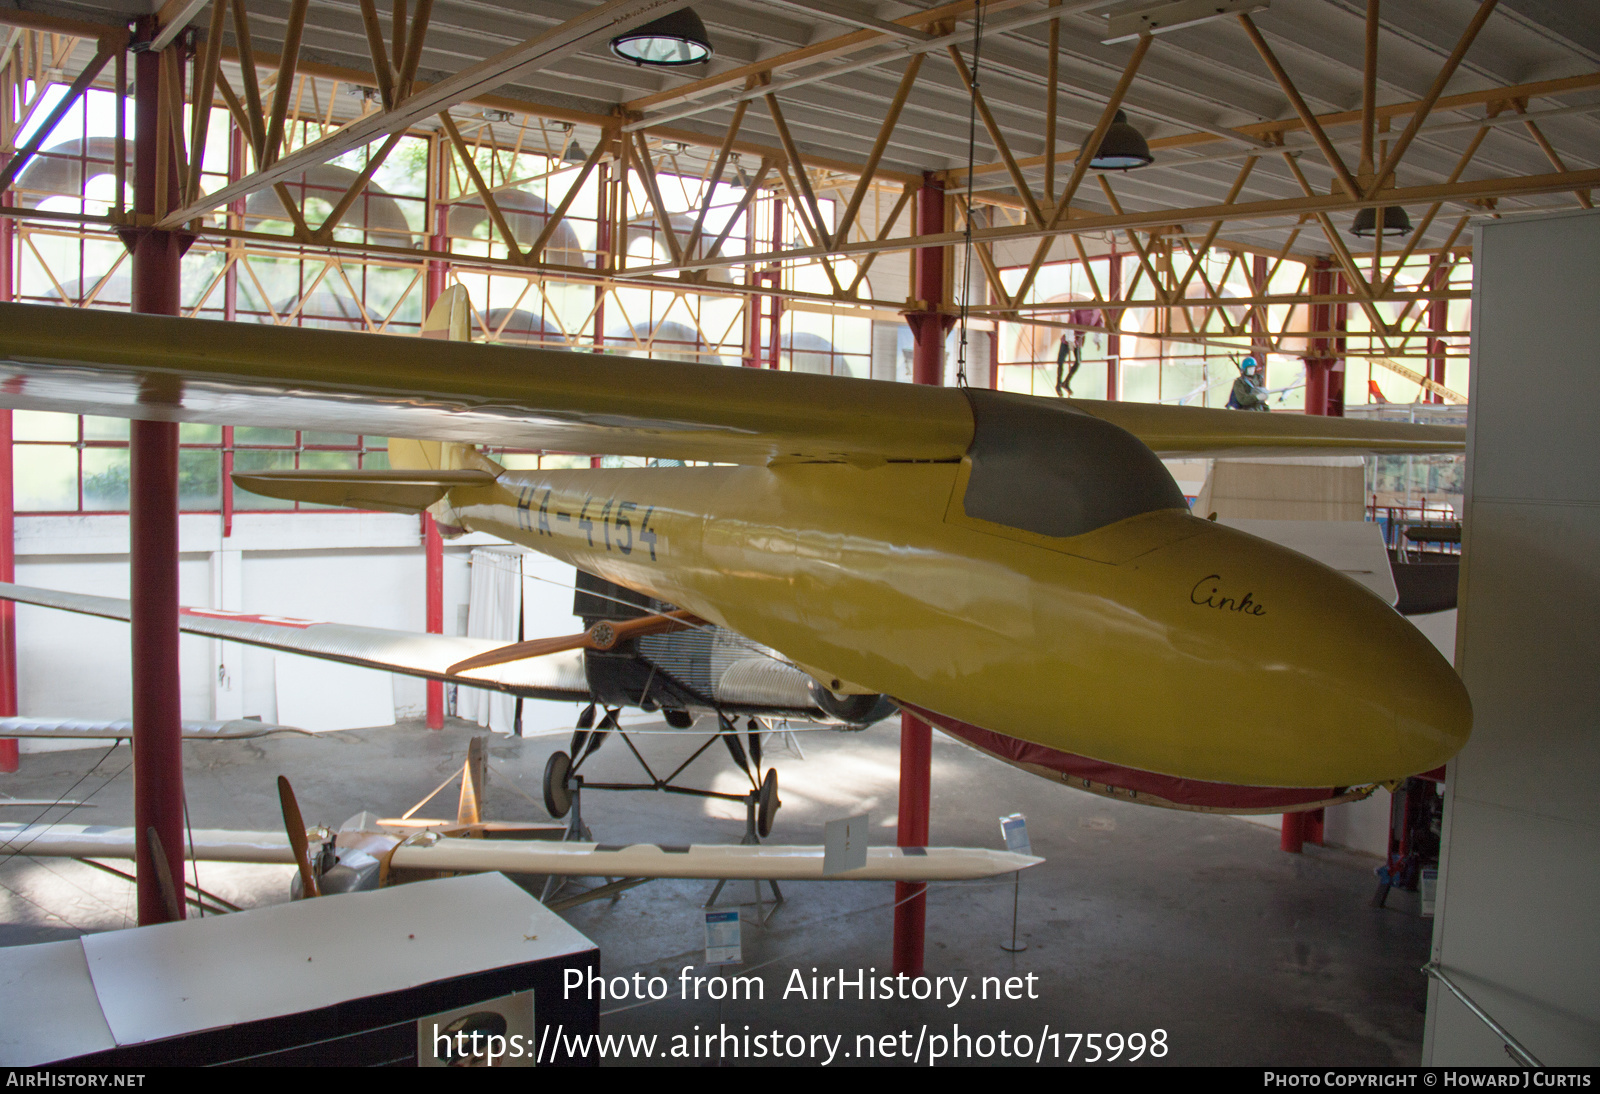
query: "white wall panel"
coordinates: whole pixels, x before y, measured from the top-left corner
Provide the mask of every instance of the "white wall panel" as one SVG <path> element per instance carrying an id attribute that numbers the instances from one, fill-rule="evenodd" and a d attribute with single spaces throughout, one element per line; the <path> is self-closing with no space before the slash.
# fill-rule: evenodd
<path id="1" fill-rule="evenodd" d="M 1474 335 L 1464 547 L 1456 663 L 1474 699 L 1473 739 L 1450 766 L 1433 956 L 1475 1000 L 1547 1065 L 1600 1065 L 1600 930 L 1594 911 L 1600 901 L 1600 646 L 1600 313 L 1600 214 L 1579 214 L 1485 223 L 1475 245 Z M 1435 984 L 1431 990 L 1423 1063 L 1510 1065 L 1498 1037 Z"/>
<path id="2" fill-rule="evenodd" d="M 131 716 L 130 633 L 125 623 L 21 605 L 17 607 L 19 712 L 28 715 L 119 719 Z M 16 567 L 18 583 L 120 598 L 129 596 L 129 572 L 126 557 L 94 555 L 64 556 L 19 556 Z M 210 718 L 212 705 L 213 643 L 208 639 L 184 635 L 180 640 L 180 668 L 183 682 L 182 711 L 185 718 Z M 207 604 L 211 594 L 210 562 L 207 555 L 185 555 L 180 558 L 179 595 L 184 602 Z"/>

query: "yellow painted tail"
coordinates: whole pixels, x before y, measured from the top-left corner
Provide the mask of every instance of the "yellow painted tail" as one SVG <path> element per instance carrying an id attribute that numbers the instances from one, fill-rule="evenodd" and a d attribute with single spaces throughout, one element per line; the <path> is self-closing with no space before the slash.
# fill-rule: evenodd
<path id="1" fill-rule="evenodd" d="M 460 443 L 391 438 L 388 442 L 389 465 L 392 469 L 442 472 L 463 470 L 484 471 L 497 475 L 504 469 L 470 445 Z M 423 322 L 421 333 L 423 338 L 470 341 L 470 304 L 465 286 L 457 284 L 448 288 L 438 299 Z M 460 522 L 446 497 L 427 507 L 445 535 L 460 534 Z"/>

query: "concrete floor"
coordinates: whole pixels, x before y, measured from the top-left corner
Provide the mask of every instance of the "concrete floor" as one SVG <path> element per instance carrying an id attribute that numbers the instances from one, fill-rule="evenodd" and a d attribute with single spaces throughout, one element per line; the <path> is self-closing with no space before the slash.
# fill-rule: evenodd
<path id="1" fill-rule="evenodd" d="M 1099 799 L 1028 776 L 935 734 L 931 843 L 1001 846 L 998 815 L 1022 811 L 1042 865 L 1023 874 L 1018 905 L 1023 954 L 1006 954 L 1014 895 L 1011 881 L 933 885 L 928 896 L 927 972 L 961 978 L 1035 976 L 1035 1000 L 932 1003 L 784 999 L 791 972 L 889 971 L 893 892 L 890 883 L 787 883 L 786 902 L 765 926 L 744 909 L 744 967 L 728 971 L 763 978 L 764 1002 L 679 1001 L 680 971 L 703 960 L 702 904 L 712 883 L 660 881 L 568 911 L 567 918 L 599 944 L 606 975 L 662 975 L 672 987 L 666 1002 L 602 1004 L 603 1032 L 672 1035 L 718 1030 L 844 1035 L 839 1052 L 851 1052 L 858 1034 L 954 1035 L 1017 1035 L 1163 1032 L 1167 1064 L 1416 1065 L 1421 1055 L 1425 962 L 1432 920 L 1419 918 L 1415 894 L 1393 893 L 1386 910 L 1369 907 L 1376 859 L 1329 848 L 1284 855 L 1272 831 L 1227 817 L 1179 813 Z M 186 783 L 193 826 L 275 830 L 280 824 L 274 778 L 289 774 L 309 822 L 335 824 L 364 808 L 391 815 L 411 806 L 461 764 L 473 728 L 458 722 L 435 734 L 413 723 L 386 729 L 188 745 Z M 782 801 L 773 842 L 820 843 L 825 821 L 868 811 L 876 842 L 893 843 L 899 732 L 892 721 L 860 734 L 801 732 L 804 760 L 773 740 L 766 759 L 780 770 Z M 133 911 L 132 886 L 75 862 L 14 859 L 0 865 L 0 945 L 16 945 L 126 926 Z M 658 793 L 589 793 L 584 817 L 602 842 L 733 842 L 743 833 L 742 807 Z M 132 818 L 127 748 L 28 754 L 18 775 L 0 777 L 0 794 L 34 798 L 89 797 L 98 807 L 71 815 L 70 823 L 128 824 Z M 488 810 L 494 818 L 543 820 L 539 783 L 546 758 L 566 737 L 493 740 Z M 286 900 L 289 868 L 201 864 L 201 885 L 244 906 Z M 689 785 L 741 792 L 745 785 L 717 746 L 682 776 Z M 614 739 L 583 768 L 592 780 L 632 780 L 638 766 Z M 652 764 L 693 751 L 687 740 L 662 735 L 636 739 Z M 1045 1043 L 1044 1062 L 1073 1048 L 1069 1038 Z M 5 808 L 0 820 L 30 820 L 39 810 Z M 453 816 L 453 790 L 426 813 Z M 738 883 L 722 899 L 751 899 L 751 883 Z"/>

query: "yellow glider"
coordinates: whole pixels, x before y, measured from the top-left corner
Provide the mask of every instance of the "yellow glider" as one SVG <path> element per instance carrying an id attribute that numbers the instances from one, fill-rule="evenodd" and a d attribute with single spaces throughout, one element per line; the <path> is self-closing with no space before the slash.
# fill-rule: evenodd
<path id="1" fill-rule="evenodd" d="M 782 651 L 837 691 L 881 692 L 945 719 L 1078 757 L 1179 779 L 1251 786 L 1337 788 L 1392 779 L 1440 766 L 1465 744 L 1472 717 L 1466 693 L 1452 669 L 1417 630 L 1360 585 L 1289 550 L 1194 517 L 1157 456 L 1292 451 L 1455 452 L 1464 444 L 1460 429 L 1176 407 L 1066 401 L 715 366 L 0 304 L 0 405 L 118 416 L 336 430 L 548 449 L 713 461 L 736 466 L 509 472 L 467 447 L 395 446 L 397 474 L 281 473 L 238 477 L 245 488 L 276 496 L 409 510 L 442 505 L 459 525 L 503 536 L 660 599 Z"/>

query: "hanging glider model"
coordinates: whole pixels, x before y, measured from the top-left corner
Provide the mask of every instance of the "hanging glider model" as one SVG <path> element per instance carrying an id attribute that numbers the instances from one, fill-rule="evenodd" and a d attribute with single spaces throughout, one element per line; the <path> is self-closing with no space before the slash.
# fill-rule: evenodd
<path id="1" fill-rule="evenodd" d="M 428 318 L 436 340 L 99 312 L 0 304 L 0 406 L 81 414 L 387 434 L 392 470 L 265 472 L 235 476 L 246 489 L 276 497 L 434 515 L 446 527 L 487 532 L 542 552 L 778 651 L 836 696 L 887 696 L 904 709 L 1008 763 L 1084 789 L 1153 804 L 1231 812 L 1279 812 L 1328 804 L 1445 763 L 1467 742 L 1472 711 L 1460 678 L 1418 630 L 1359 584 L 1293 551 L 1192 515 L 1161 457 L 1457 452 L 1465 446 L 1461 428 L 1067 399 L 465 343 L 465 291 L 455 288 Z M 508 471 L 480 452 L 477 445 L 699 461 L 710 466 Z M 441 678 L 535 664 L 515 645 L 464 667 L 441 666 Z"/>

